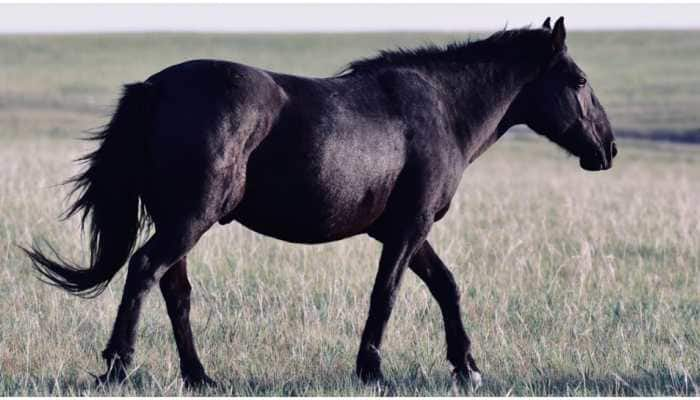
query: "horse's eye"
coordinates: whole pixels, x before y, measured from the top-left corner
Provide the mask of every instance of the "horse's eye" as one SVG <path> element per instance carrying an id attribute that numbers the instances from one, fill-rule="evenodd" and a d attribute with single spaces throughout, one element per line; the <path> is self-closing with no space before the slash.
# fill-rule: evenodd
<path id="1" fill-rule="evenodd" d="M 575 78 L 575 86 L 579 88 L 581 88 L 585 86 L 587 82 L 586 78 L 581 76 Z"/>

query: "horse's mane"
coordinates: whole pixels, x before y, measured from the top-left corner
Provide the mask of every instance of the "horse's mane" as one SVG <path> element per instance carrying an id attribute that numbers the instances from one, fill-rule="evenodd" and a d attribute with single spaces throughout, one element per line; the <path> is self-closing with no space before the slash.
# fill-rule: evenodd
<path id="1" fill-rule="evenodd" d="M 381 50 L 377 56 L 352 61 L 343 68 L 339 74 L 362 72 L 370 72 L 388 66 L 429 66 L 441 63 L 464 63 L 470 60 L 497 57 L 502 57 L 510 53 L 514 50 L 523 51 L 532 51 L 533 56 L 539 55 L 548 46 L 541 46 L 546 43 L 550 35 L 549 30 L 524 28 L 499 31 L 482 40 L 473 40 L 469 39 L 465 41 L 453 42 L 443 46 L 431 44 L 411 49 L 399 48 L 395 50 Z"/>

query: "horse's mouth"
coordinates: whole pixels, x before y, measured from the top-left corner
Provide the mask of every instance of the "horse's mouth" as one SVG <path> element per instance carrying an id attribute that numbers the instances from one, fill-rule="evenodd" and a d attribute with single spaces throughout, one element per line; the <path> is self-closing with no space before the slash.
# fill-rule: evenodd
<path id="1" fill-rule="evenodd" d="M 600 148 L 594 151 L 589 155 L 580 157 L 580 165 L 584 170 L 591 171 L 599 171 L 611 169 L 613 162 L 613 160 L 616 156 L 618 152 L 616 144 L 613 139 L 606 148 Z"/>
<path id="2" fill-rule="evenodd" d="M 588 158 L 580 157 L 580 165 L 582 169 L 589 171 L 601 171 L 610 169 L 612 166 L 612 159 L 608 161 L 600 158 L 601 157 L 594 157 Z"/>

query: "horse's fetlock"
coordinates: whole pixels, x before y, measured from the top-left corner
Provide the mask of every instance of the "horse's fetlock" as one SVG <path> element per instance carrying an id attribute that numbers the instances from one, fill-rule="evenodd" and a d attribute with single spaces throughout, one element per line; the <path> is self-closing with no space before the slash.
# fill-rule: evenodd
<path id="1" fill-rule="evenodd" d="M 362 350 L 358 356 L 358 368 L 361 364 L 361 366 L 371 369 L 379 369 L 381 365 L 381 355 L 378 349 L 374 346 L 370 346 Z"/>
<path id="2" fill-rule="evenodd" d="M 118 364 L 129 365 L 133 358 L 134 348 L 118 348 L 109 346 L 102 353 L 102 358 L 107 361 L 108 364 Z"/>
<path id="3" fill-rule="evenodd" d="M 466 353 L 463 349 L 457 350 L 448 348 L 447 359 L 455 368 L 465 367 L 467 364 Z"/>
<path id="4" fill-rule="evenodd" d="M 369 347 L 362 349 L 358 355 L 356 370 L 357 374 L 363 382 L 370 382 L 382 380 L 383 376 L 381 370 L 381 356 L 379 350 L 374 346 L 369 346 Z"/>
<path id="5" fill-rule="evenodd" d="M 199 360 L 187 360 L 181 359 L 180 364 L 181 372 L 183 377 L 201 377 L 206 375 L 204 368 Z"/>

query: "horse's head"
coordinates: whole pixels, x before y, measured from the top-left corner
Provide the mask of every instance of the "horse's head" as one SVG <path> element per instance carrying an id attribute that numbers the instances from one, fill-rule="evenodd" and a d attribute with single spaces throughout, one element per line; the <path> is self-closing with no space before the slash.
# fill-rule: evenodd
<path id="1" fill-rule="evenodd" d="M 581 168 L 592 171 L 604 170 L 610 168 L 617 151 L 613 133 L 605 111 L 596 96 L 584 73 L 568 54 L 565 43 L 566 33 L 563 17 L 557 20 L 553 29 L 550 26 L 548 17 L 542 28 L 550 33 L 552 55 L 543 72 L 537 79 L 526 86 L 521 94 L 525 109 L 524 115 L 525 123 L 536 132 L 545 136 L 579 158 Z"/>

